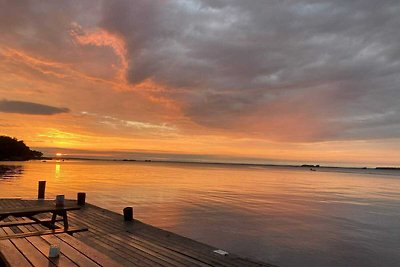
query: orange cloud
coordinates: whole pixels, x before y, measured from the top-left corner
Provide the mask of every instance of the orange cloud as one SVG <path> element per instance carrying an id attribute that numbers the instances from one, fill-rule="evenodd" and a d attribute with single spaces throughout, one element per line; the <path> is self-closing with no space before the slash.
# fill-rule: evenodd
<path id="1" fill-rule="evenodd" d="M 117 84 L 114 84 L 116 89 L 129 90 L 138 90 L 150 100 L 154 103 L 162 104 L 172 108 L 177 106 L 177 102 L 172 100 L 173 99 L 164 96 L 163 93 L 171 89 L 169 87 L 167 90 L 166 86 L 156 82 L 151 79 L 147 79 L 137 84 L 133 85 L 129 84 L 126 78 L 128 69 L 127 48 L 124 39 L 116 34 L 114 34 L 102 29 L 98 29 L 91 31 L 85 31 L 81 26 L 74 22 L 70 34 L 76 43 L 82 45 L 91 45 L 101 47 L 110 47 L 118 57 L 120 62 L 120 66 L 117 72 Z"/>
<path id="2" fill-rule="evenodd" d="M 73 23 L 73 28 L 70 32 L 70 34 L 78 44 L 82 45 L 86 45 L 103 46 L 111 47 L 115 53 L 119 58 L 121 67 L 118 71 L 118 79 L 126 84 L 126 72 L 128 68 L 128 63 L 126 55 L 127 53 L 124 40 L 120 37 L 115 34 L 110 33 L 104 30 L 100 29 L 90 32 L 85 32 L 77 23 Z"/>
<path id="3" fill-rule="evenodd" d="M 34 57 L 23 52 L 12 48 L 4 47 L 0 47 L 0 54 L 9 62 L 17 64 L 24 63 L 22 64 L 28 65 L 34 69 L 42 73 L 42 74 L 54 76 L 61 79 L 66 78 L 68 75 L 69 70 L 69 66 L 61 63 L 55 62 Z"/>
<path id="4" fill-rule="evenodd" d="M 59 79 L 75 78 L 87 80 L 93 82 L 97 82 L 113 84 L 113 82 L 96 77 L 88 75 L 75 69 L 74 69 L 72 65 L 52 61 L 48 59 L 43 59 L 20 50 L 15 49 L 7 47 L 0 47 L 0 55 L 5 57 L 6 62 L 17 66 L 24 65 L 29 67 L 45 75 L 52 76 Z"/>

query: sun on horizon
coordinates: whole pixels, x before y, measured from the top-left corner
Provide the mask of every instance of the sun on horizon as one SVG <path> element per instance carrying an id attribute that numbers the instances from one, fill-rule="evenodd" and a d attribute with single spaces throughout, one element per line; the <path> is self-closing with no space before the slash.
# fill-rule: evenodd
<path id="1" fill-rule="evenodd" d="M 41 2 L 37 4 L 25 4 L 10 0 L 0 4 L 0 10 L 5 10 L 0 25 L 0 134 L 22 138 L 32 147 L 50 156 L 63 149 L 70 155 L 105 155 L 114 159 L 124 153 L 142 153 L 159 158 L 175 156 L 182 157 L 193 155 L 200 159 L 225 158 L 239 158 L 254 162 L 323 162 L 400 166 L 399 76 L 398 41 L 393 35 L 398 15 L 384 4 L 376 5 L 374 12 L 369 12 L 370 6 L 362 1 L 356 6 L 350 0 L 336 7 L 336 2 L 326 5 L 312 1 L 279 1 L 276 5 L 266 1 L 198 1 L 158 1 L 136 0 L 99 2 L 85 1 Z M 389 28 L 371 35 L 371 22 L 377 23 L 376 29 Z M 344 10 L 364 13 L 356 19 Z"/>

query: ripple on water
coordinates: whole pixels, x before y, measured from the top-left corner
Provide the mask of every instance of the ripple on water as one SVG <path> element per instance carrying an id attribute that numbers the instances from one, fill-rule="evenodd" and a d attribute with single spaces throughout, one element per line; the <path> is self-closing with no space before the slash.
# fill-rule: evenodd
<path id="1" fill-rule="evenodd" d="M 52 197 L 61 193 L 73 199 L 79 191 L 87 191 L 87 201 L 118 212 L 125 206 L 134 206 L 136 217 L 146 222 L 223 249 L 283 266 L 397 266 L 400 261 L 398 250 L 400 246 L 400 180 L 398 176 L 383 175 L 378 171 L 367 173 L 351 170 L 344 173 L 332 171 L 309 172 L 299 168 L 250 168 L 246 166 L 179 164 L 73 161 L 60 162 L 44 162 L 7 163 L 7 171 L 0 169 L 0 197 L 35 197 L 38 180 L 47 180 L 47 196 Z"/>

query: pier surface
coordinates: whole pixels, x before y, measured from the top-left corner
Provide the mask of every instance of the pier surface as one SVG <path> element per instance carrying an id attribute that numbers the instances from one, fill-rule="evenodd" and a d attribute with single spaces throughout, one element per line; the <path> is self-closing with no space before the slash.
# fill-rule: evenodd
<path id="1" fill-rule="evenodd" d="M 235 266 L 239 267 L 244 266 L 252 266 L 256 267 L 267 266 L 272 267 L 272 265 L 244 258 L 231 254 L 223 256 L 213 252 L 218 249 L 178 235 L 152 226 L 136 220 L 129 222 L 124 221 L 123 215 L 90 204 L 86 204 L 81 210 L 72 211 L 68 213 L 69 222 L 71 226 L 79 226 L 88 227 L 88 231 L 73 234 L 75 238 L 106 255 L 123 266 Z M 0 209 L 5 209 L 21 207 L 29 207 L 35 204 L 37 201 L 18 199 L 0 199 Z M 13 232 L 20 233 L 21 229 L 17 227 L 9 227 Z M 50 216 L 42 215 L 42 220 Z M 37 230 L 44 226 L 36 225 Z"/>

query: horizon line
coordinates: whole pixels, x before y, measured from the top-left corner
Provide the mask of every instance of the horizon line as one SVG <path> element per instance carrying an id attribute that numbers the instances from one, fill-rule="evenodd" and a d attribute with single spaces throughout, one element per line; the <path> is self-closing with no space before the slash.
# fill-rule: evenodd
<path id="1" fill-rule="evenodd" d="M 194 161 L 172 160 L 143 159 L 134 159 L 120 158 L 116 159 L 108 158 L 102 158 L 80 157 L 59 157 L 61 158 L 53 157 L 42 157 L 42 159 L 33 159 L 36 160 L 77 160 L 100 161 L 109 161 L 132 162 L 159 163 L 176 163 L 199 164 L 227 165 L 257 166 L 278 167 L 290 167 L 313 168 L 322 168 L 347 169 L 359 169 L 394 170 L 400 170 L 400 166 L 375 166 L 371 167 L 363 166 L 365 167 L 353 166 L 342 166 L 326 165 L 305 163 L 301 164 L 283 164 L 261 163 L 232 162 L 226 162 L 222 161 L 218 162 L 208 161 Z"/>

